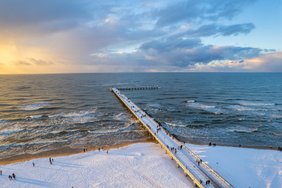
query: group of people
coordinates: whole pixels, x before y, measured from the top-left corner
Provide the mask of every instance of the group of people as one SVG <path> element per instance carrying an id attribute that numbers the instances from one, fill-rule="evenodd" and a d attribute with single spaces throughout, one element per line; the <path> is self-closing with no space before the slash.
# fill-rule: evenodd
<path id="1" fill-rule="evenodd" d="M 212 182 L 210 180 L 206 180 L 205 184 L 208 185 Z M 200 181 L 201 185 L 203 183 L 201 179 Z"/>
<path id="2" fill-rule="evenodd" d="M 8 176 L 9 180 L 16 180 L 16 176 L 13 172 L 12 175 L 10 175 Z"/>
<path id="3" fill-rule="evenodd" d="M 9 180 L 16 180 L 16 177 L 15 173 L 11 173 L 13 174 L 8 176 Z M 3 174 L 2 170 L 0 170 L 0 176 L 4 175 Z"/>
<path id="4" fill-rule="evenodd" d="M 209 142 L 209 146 L 216 146 L 216 143 L 213 143 Z"/>

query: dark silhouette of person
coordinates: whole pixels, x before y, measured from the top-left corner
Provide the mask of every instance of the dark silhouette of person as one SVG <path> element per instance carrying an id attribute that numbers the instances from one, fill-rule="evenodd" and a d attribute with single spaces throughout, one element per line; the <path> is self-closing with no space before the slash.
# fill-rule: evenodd
<path id="1" fill-rule="evenodd" d="M 12 175 L 13 179 L 16 179 L 16 175 L 13 173 Z"/>

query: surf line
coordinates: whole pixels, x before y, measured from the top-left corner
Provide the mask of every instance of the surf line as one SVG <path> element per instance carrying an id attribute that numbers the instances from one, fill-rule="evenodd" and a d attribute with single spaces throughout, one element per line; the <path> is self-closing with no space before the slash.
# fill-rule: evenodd
<path id="1" fill-rule="evenodd" d="M 160 145 L 171 158 L 171 159 L 175 161 L 178 167 L 182 168 L 184 172 L 192 181 L 197 187 L 202 188 L 206 187 L 233 188 L 234 186 L 226 180 L 218 173 L 210 167 L 196 154 L 191 150 L 183 143 L 176 139 L 155 120 L 143 110 L 136 105 L 116 88 L 111 88 L 111 90 L 117 98 L 140 122 Z"/>

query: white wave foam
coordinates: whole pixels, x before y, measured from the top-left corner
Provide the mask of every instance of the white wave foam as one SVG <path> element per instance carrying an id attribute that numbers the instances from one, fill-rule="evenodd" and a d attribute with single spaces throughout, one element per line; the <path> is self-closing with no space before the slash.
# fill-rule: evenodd
<path id="1" fill-rule="evenodd" d="M 195 103 L 197 101 L 193 100 L 188 100 L 185 102 L 190 103 Z"/>
<path id="2" fill-rule="evenodd" d="M 247 101 L 241 100 L 243 101 L 237 101 L 238 104 L 245 106 L 274 106 L 277 104 L 273 103 L 269 103 L 265 102 L 267 103 L 261 102 L 251 101 Z"/>
<path id="3" fill-rule="evenodd" d="M 90 110 L 89 110 L 73 112 L 66 113 L 62 113 L 54 115 L 51 115 L 48 117 L 53 118 L 64 118 L 64 121 L 76 123 L 85 123 L 90 121 L 94 119 L 96 119 L 96 109 L 94 108 Z"/>
<path id="4" fill-rule="evenodd" d="M 49 116 L 47 115 L 31 115 L 33 116 L 28 116 L 27 115 L 26 120 L 37 119 L 49 118 Z"/>
<path id="5" fill-rule="evenodd" d="M 120 121 L 129 119 L 127 115 L 124 113 L 120 113 L 113 116 L 114 121 L 115 120 Z"/>
<path id="6" fill-rule="evenodd" d="M 27 104 L 29 105 L 21 106 L 20 108 L 21 110 L 30 111 L 37 110 L 45 107 L 49 105 L 47 102 L 38 102 L 40 103 Z"/>
<path id="7" fill-rule="evenodd" d="M 222 114 L 223 112 L 223 110 L 219 108 L 215 107 L 217 106 L 203 104 L 201 103 L 194 102 L 192 103 L 187 103 L 187 106 L 191 108 L 197 109 L 209 112 L 216 114 Z"/>
<path id="8" fill-rule="evenodd" d="M 117 86 L 124 85 L 128 85 L 130 83 L 110 83 L 108 84 L 104 84 L 101 86 Z"/>
<path id="9" fill-rule="evenodd" d="M 231 105 L 226 107 L 229 109 L 230 109 L 241 112 L 244 111 L 251 111 L 255 110 L 255 109 L 244 106 L 238 105 Z"/>
<path id="10" fill-rule="evenodd" d="M 247 133 L 252 133 L 258 131 L 258 128 L 254 128 L 244 127 L 239 126 L 241 127 L 237 127 L 229 129 L 230 132 Z"/>
<path id="11" fill-rule="evenodd" d="M 187 125 L 182 124 L 179 122 L 164 122 L 168 125 L 174 127 L 187 127 Z"/>

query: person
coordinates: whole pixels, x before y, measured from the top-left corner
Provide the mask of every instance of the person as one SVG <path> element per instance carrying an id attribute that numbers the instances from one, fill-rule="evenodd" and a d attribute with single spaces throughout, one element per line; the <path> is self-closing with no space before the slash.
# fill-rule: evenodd
<path id="1" fill-rule="evenodd" d="M 33 163 L 33 167 L 35 167 L 35 163 L 33 161 L 32 165 Z"/>
<path id="2" fill-rule="evenodd" d="M 52 161 L 50 156 L 49 158 L 49 162 L 52 166 Z"/>
<path id="3" fill-rule="evenodd" d="M 13 179 L 16 179 L 16 175 L 13 173 L 12 175 Z"/>
<path id="4" fill-rule="evenodd" d="M 0 174 L 2 177 L 2 170 L 0 170 Z"/>
<path id="5" fill-rule="evenodd" d="M 10 181 L 11 179 L 12 181 L 12 176 L 11 175 L 8 176 Z"/>

